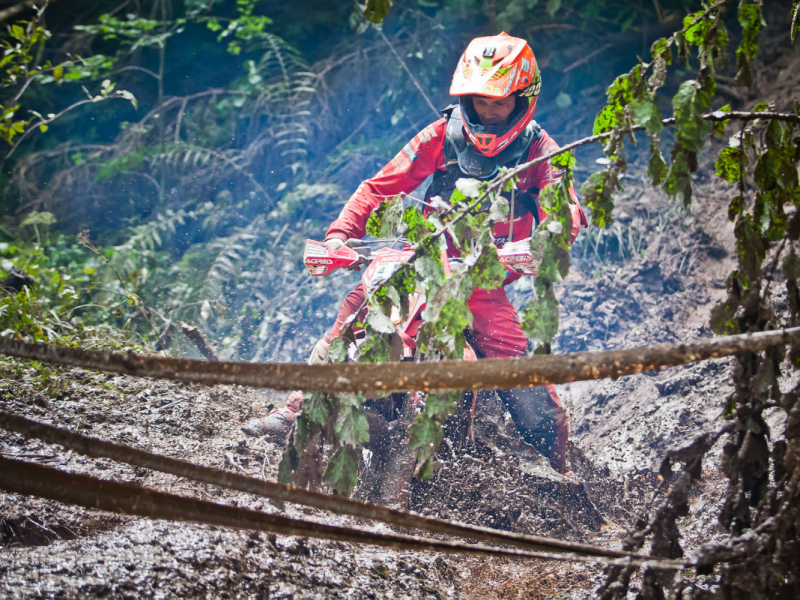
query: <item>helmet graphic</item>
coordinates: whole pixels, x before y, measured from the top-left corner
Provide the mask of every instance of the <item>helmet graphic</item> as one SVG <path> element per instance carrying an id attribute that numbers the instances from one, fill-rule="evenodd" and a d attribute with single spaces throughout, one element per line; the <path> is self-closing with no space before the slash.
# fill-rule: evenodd
<path id="1" fill-rule="evenodd" d="M 489 156 L 497 155 L 523 132 L 532 119 L 535 111 L 537 98 L 541 87 L 541 78 L 533 52 L 525 40 L 513 37 L 504 32 L 495 36 L 477 38 L 472 40 L 458 62 L 450 89 L 451 96 L 460 96 L 460 105 L 467 137 L 480 153 Z M 505 125 L 482 125 L 472 103 L 473 94 L 494 98 L 503 98 L 516 95 L 516 105 Z"/>

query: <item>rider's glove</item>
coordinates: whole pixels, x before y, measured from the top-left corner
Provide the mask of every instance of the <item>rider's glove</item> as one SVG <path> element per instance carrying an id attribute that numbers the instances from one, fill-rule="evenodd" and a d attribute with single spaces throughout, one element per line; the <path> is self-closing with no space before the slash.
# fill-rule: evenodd
<path id="1" fill-rule="evenodd" d="M 341 248 L 345 245 L 345 241 L 337 237 L 333 237 L 328 239 L 324 242 L 326 246 L 328 246 L 333 252 Z"/>
<path id="2" fill-rule="evenodd" d="M 316 344 L 308 361 L 308 365 L 322 365 L 328 362 L 329 345 L 323 337 Z"/>
<path id="3" fill-rule="evenodd" d="M 347 242 L 337 237 L 332 237 L 325 240 L 325 244 L 331 251 L 335 251 L 341 248 L 347 244 Z M 361 270 L 360 263 L 355 263 L 345 268 L 357 272 Z"/>

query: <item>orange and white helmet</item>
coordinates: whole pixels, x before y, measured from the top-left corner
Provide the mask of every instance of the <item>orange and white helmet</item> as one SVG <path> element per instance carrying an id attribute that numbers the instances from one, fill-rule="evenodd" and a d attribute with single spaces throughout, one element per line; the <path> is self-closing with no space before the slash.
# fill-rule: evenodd
<path id="1" fill-rule="evenodd" d="M 533 52 L 525 40 L 513 37 L 504 32 L 496 36 L 482 37 L 472 40 L 461 57 L 455 71 L 450 89 L 451 96 L 460 96 L 461 113 L 468 138 L 480 153 L 489 156 L 497 155 L 520 135 L 532 120 L 535 111 L 537 98 L 541 87 L 541 77 Z M 518 102 L 505 125 L 482 125 L 472 103 L 473 94 L 494 98 L 504 98 L 514 94 Z"/>

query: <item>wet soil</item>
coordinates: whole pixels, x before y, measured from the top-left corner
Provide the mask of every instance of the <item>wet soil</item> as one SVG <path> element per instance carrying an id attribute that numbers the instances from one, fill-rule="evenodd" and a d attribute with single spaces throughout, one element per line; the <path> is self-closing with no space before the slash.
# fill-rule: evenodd
<path id="1" fill-rule="evenodd" d="M 202 526 L 126 517 L 0 492 L 0 596 L 17 598 L 40 597 L 467 598 L 588 598 L 601 579 L 601 568 L 592 565 L 417 554 Z M 571 419 L 573 477 L 568 482 L 550 470 L 533 449 L 519 441 L 497 402 L 488 396 L 479 404 L 475 441 L 458 460 L 443 461 L 431 482 L 414 484 L 410 506 L 421 513 L 507 529 L 616 546 L 629 525 L 663 493 L 656 474 L 666 449 L 686 444 L 702 432 L 719 429 L 723 402 L 731 389 L 729 359 L 610 381 L 576 383 L 558 388 Z M 694 205 L 686 212 L 646 185 L 643 170 L 633 163 L 618 200 L 615 225 L 607 231 L 589 230 L 575 248 L 573 271 L 561 287 L 562 319 L 555 352 L 594 350 L 709 337 L 708 312 L 724 295 L 724 280 L 733 265 L 731 227 L 726 214 L 730 190 L 713 180 L 707 164 L 698 176 Z M 0 408 L 97 437 L 254 476 L 274 479 L 281 452 L 278 443 L 246 437 L 238 427 L 283 401 L 282 395 L 236 387 L 208 388 L 65 370 L 0 358 Z M 265 500 L 103 460 L 93 460 L 0 430 L 1 454 L 227 504 L 268 511 L 276 510 Z M 686 551 L 723 535 L 716 516 L 724 488 L 717 446 L 706 459 L 703 483 L 694 488 L 690 515 L 679 522 Z M 756 74 L 760 97 L 774 100 L 779 111 L 800 95 L 800 53 L 774 50 L 788 45 L 775 35 Z M 334 523 L 367 525 L 380 532 L 386 528 L 288 505 L 287 514 Z M 521 304 L 530 293 L 530 282 L 523 280 L 513 286 L 512 298 Z M 776 412 L 769 424 L 779 432 L 782 425 Z"/>
<path id="2" fill-rule="evenodd" d="M 15 495 L 0 494 L 0 592 L 9 597 L 129 597 L 142 596 L 304 598 L 507 598 L 588 597 L 602 575 L 598 566 L 415 554 L 118 516 Z M 441 461 L 433 481 L 414 484 L 410 508 L 425 514 L 510 530 L 617 546 L 628 524 L 651 504 L 659 487 L 655 474 L 664 451 L 718 425 L 718 416 L 729 385 L 729 363 L 719 360 L 657 374 L 562 386 L 560 392 L 571 416 L 573 477 L 567 481 L 551 470 L 544 459 L 520 440 L 497 398 L 485 393 L 479 402 L 473 443 L 455 459 Z M 710 208 L 690 214 L 670 210 L 665 199 L 631 185 L 619 204 L 620 221 L 639 219 L 648 243 L 638 255 L 606 266 L 578 256 L 577 266 L 562 288 L 563 318 L 558 351 L 590 350 L 709 336 L 702 323 L 721 290 L 731 261 L 726 252 L 727 224 L 716 218 L 725 199 L 710 183 L 708 192 L 698 191 L 698 205 Z M 101 438 L 259 477 L 275 478 L 281 451 L 279 444 L 243 435 L 240 425 L 283 401 L 281 394 L 223 385 L 211 388 L 96 374 L 76 369 L 51 372 L 44 367 L 2 359 L 1 408 Z M 102 460 L 94 460 L 0 431 L 0 451 L 5 455 L 223 503 L 268 511 L 277 510 L 264 500 Z M 722 493 L 721 474 L 711 467 L 704 486 L 697 490 L 683 544 L 689 549 L 720 534 L 714 509 Z M 363 523 L 289 505 L 287 514 L 339 523 Z M 646 212 L 668 216 L 645 220 Z"/>

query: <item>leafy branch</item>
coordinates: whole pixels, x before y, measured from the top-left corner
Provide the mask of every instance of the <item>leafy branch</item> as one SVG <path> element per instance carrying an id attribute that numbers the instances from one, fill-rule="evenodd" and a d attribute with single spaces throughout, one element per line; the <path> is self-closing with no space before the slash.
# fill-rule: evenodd
<path id="1" fill-rule="evenodd" d="M 464 345 L 463 330 L 472 323 L 466 301 L 476 285 L 499 285 L 505 274 L 489 249 L 491 227 L 495 220 L 489 214 L 475 212 L 488 199 L 494 207 L 504 202 L 498 193 L 515 185 L 515 178 L 528 167 L 548 161 L 565 172 L 542 192 L 539 203 L 550 216 L 540 224 L 532 239 L 532 251 L 543 258 L 535 284 L 537 295 L 523 311 L 523 327 L 530 336 L 543 342 L 538 352 L 549 353 L 549 343 L 558 331 L 558 305 L 554 286 L 567 274 L 569 266 L 569 236 L 572 226 L 570 211 L 571 168 L 575 165 L 570 151 L 579 146 L 614 137 L 614 130 L 579 140 L 546 155 L 504 172 L 487 184 L 463 180 L 451 199 L 452 205 L 427 219 L 434 229 L 425 231 L 419 211 L 414 206 L 403 210 L 400 199 L 387 200 L 371 218 L 370 232 L 380 237 L 397 235 L 399 227 L 417 244 L 412 255 L 400 269 L 377 285 L 356 313 L 371 305 L 365 324 L 369 337 L 360 347 L 360 361 L 389 361 L 394 326 L 388 317 L 394 307 L 404 314 L 402 298 L 414 288 L 414 281 L 429 288 L 429 307 L 425 312 L 420 345 L 424 350 L 438 352 L 449 358 L 459 358 Z M 455 408 L 457 397 L 453 395 L 429 395 L 426 407 L 409 429 L 411 444 L 418 452 L 418 476 L 430 476 L 434 454 L 442 438 L 442 426 Z M 355 448 L 337 450 L 328 476 L 336 490 L 349 492 L 356 483 L 357 461 Z M 471 262 L 471 272 L 456 273 L 447 285 L 438 256 L 441 238 L 445 233 L 451 236 Z M 730 120 L 800 123 L 800 116 L 786 113 L 737 111 L 731 112 L 716 111 L 699 116 L 705 121 L 724 124 Z M 338 395 L 333 395 L 318 402 L 329 402 L 328 419 L 337 418 Z M 291 452 L 314 436 L 305 434 L 294 440 Z M 325 419 L 321 417 L 312 425 L 318 433 L 325 429 Z M 521 382 L 516 373 L 503 373 L 504 380 Z M 358 320 L 352 320 L 345 332 L 346 340 Z M 661 120 L 664 126 L 676 124 L 677 117 Z M 285 480 L 290 481 L 292 470 L 286 461 Z M 631 125 L 627 131 L 645 129 L 645 125 Z M 424 385 L 417 388 L 427 391 L 437 386 Z M 503 211 L 494 211 L 495 218 L 503 218 Z M 457 227 L 466 220 L 466 228 Z"/>
<path id="2" fill-rule="evenodd" d="M 133 306 L 135 306 L 150 327 L 157 341 L 160 334 L 151 319 L 148 313 L 149 308 L 143 300 L 136 294 L 130 291 L 124 279 L 120 273 L 105 255 L 88 240 L 88 231 L 83 231 L 78 235 L 77 242 L 91 252 L 102 259 L 114 272 L 124 291 L 129 303 Z"/>
<path id="3" fill-rule="evenodd" d="M 799 116 L 768 111 L 732 112 L 728 106 L 719 111 L 708 112 L 716 86 L 715 71 L 723 61 L 729 37 L 723 19 L 726 1 L 719 1 L 685 17 L 682 28 L 669 37 L 655 41 L 651 49 L 652 62 L 639 64 L 628 73 L 617 78 L 608 91 L 608 105 L 599 113 L 594 126 L 594 135 L 504 172 L 489 183 L 465 182 L 454 192 L 450 206 L 427 217 L 433 229 L 420 231 L 415 207 L 391 209 L 382 206 L 373 228 L 385 236 L 393 233 L 385 230 L 390 217 L 393 229 L 405 231 L 416 245 L 409 261 L 374 289 L 365 302 L 367 339 L 360 347 L 359 361 L 389 360 L 394 327 L 389 318 L 392 309 L 404 314 L 402 297 L 416 286 L 426 287 L 428 299 L 418 344 L 429 361 L 439 355 L 456 359 L 464 343 L 462 331 L 472 323 L 466 301 L 478 280 L 482 286 L 500 285 L 503 271 L 491 256 L 491 227 L 495 217 L 502 218 L 507 201 L 501 195 L 514 190 L 516 178 L 529 167 L 548 161 L 560 172 L 540 195 L 540 204 L 548 216 L 532 236 L 532 250 L 543 257 L 535 284 L 537 295 L 523 312 L 523 328 L 542 344 L 537 352 L 549 352 L 549 343 L 558 330 L 558 305 L 553 288 L 569 271 L 569 233 L 573 226 L 570 212 L 573 159 L 570 150 L 586 144 L 602 141 L 611 166 L 589 178 L 583 190 L 594 224 L 606 227 L 612 223 L 613 195 L 626 168 L 624 141 L 628 136 L 635 145 L 634 131 L 645 130 L 650 142 L 650 175 L 653 186 L 663 185 L 669 195 L 682 197 L 685 204 L 690 201 L 692 192 L 690 176 L 697 169 L 699 153 L 710 132 L 721 134 L 725 124 L 734 119 L 744 122 L 797 124 Z M 441 438 L 441 425 L 451 412 L 455 401 L 432 398 L 434 408 L 421 414 L 410 430 L 414 446 L 425 451 L 419 453 L 418 474 L 430 473 L 431 456 Z M 737 52 L 737 82 L 742 86 L 751 84 L 750 63 L 756 55 L 758 35 L 763 27 L 760 1 L 740 0 L 739 16 L 744 38 Z M 686 63 L 693 48 L 701 64 L 696 79 L 683 82 L 673 100 L 674 117 L 663 120 L 657 101 L 657 92 L 663 85 L 675 51 Z M 445 234 L 460 251 L 464 264 L 446 279 L 439 255 L 441 235 Z M 661 154 L 659 135 L 664 126 L 675 126 L 675 138 L 669 166 Z M 489 257 L 480 266 L 477 257 Z"/>
<path id="4" fill-rule="evenodd" d="M 6 159 L 10 158 L 18 148 L 21 143 L 33 132 L 37 130 L 43 133 L 47 131 L 50 125 L 66 114 L 81 106 L 88 104 L 94 104 L 106 100 L 118 98 L 130 101 L 135 109 L 138 105 L 136 99 L 130 91 L 122 90 L 115 90 L 115 85 L 108 80 L 102 82 L 100 93 L 98 95 L 92 96 L 85 87 L 83 88 L 87 96 L 86 99 L 76 102 L 57 113 L 44 116 L 35 111 L 31 111 L 39 120 L 23 131 L 6 155 Z"/>

